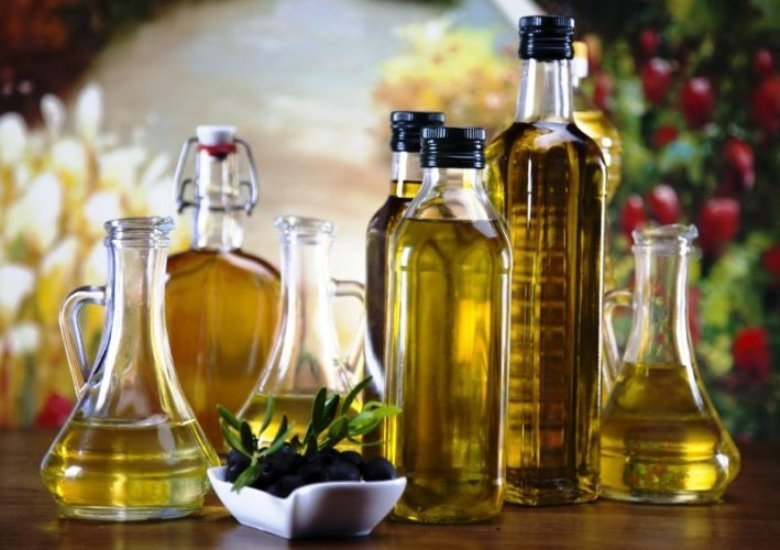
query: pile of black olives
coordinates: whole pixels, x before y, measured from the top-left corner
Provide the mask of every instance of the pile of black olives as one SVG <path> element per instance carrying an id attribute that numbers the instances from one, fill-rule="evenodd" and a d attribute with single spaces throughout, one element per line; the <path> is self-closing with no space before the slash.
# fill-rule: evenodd
<path id="1" fill-rule="evenodd" d="M 354 451 L 341 451 L 331 448 L 322 449 L 309 457 L 296 453 L 291 444 L 287 443 L 276 452 L 259 458 L 260 475 L 251 486 L 281 498 L 285 498 L 294 490 L 305 485 L 324 482 L 343 481 L 381 481 L 394 479 L 396 475 L 395 469 L 389 461 L 382 457 L 375 457 L 365 462 L 360 454 Z M 250 464 L 250 459 L 235 450 L 231 450 L 227 457 L 226 481 L 234 482 L 238 477 Z"/>

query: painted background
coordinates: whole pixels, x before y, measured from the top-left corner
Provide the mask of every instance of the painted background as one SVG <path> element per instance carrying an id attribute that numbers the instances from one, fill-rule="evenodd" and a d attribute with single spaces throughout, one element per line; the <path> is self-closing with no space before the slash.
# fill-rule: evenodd
<path id="1" fill-rule="evenodd" d="M 538 10 L 529 2 L 478 0 L 405 1 L 401 0 L 105 0 L 0 0 L 0 426 L 52 426 L 61 421 L 74 399 L 55 318 L 62 299 L 72 287 L 105 281 L 102 222 L 122 215 L 173 214 L 172 167 L 181 144 L 200 123 L 234 124 L 254 149 L 261 180 L 260 206 L 246 224 L 246 249 L 279 263 L 273 216 L 292 213 L 330 219 L 338 225 L 332 265 L 334 277 L 364 280 L 364 232 L 368 219 L 385 198 L 389 168 L 387 116 L 392 109 L 442 109 L 452 125 L 484 125 L 493 134 L 513 120 L 518 74 L 516 17 Z M 735 434 L 742 440 L 780 438 L 780 299 L 780 230 L 773 214 L 780 205 L 774 196 L 779 172 L 780 93 L 777 9 L 771 1 L 751 0 L 741 11 L 725 0 L 667 2 L 594 0 L 583 2 L 541 2 L 543 8 L 574 14 L 593 52 L 586 92 L 614 118 L 625 139 L 624 181 L 610 210 L 617 283 L 630 284 L 632 262 L 626 232 L 643 223 L 674 221 L 698 223 L 706 238 L 694 282 L 692 319 L 701 366 L 717 404 Z M 713 97 L 695 96 L 693 104 L 713 104 L 698 116 L 681 97 L 688 83 L 699 76 L 708 79 Z M 188 219 L 180 217 L 175 248 L 187 247 Z M 347 310 L 340 321 L 348 333 L 354 312 Z M 658 193 L 661 183 L 673 189 L 673 197 Z M 736 137 L 750 149 L 728 146 Z M 88 330 L 98 331 L 99 318 L 93 318 Z"/>

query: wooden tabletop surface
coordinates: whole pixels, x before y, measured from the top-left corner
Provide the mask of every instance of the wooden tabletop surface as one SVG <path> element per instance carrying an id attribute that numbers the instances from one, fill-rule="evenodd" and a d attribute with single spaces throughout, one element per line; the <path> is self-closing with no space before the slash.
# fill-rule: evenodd
<path id="1" fill-rule="evenodd" d="M 52 498 L 42 486 L 38 471 L 40 461 L 54 435 L 51 431 L 0 431 L 0 548 L 15 549 L 41 548 L 116 549 L 151 548 L 238 548 L 347 546 L 354 548 L 502 548 L 507 547 L 626 548 L 745 548 L 751 550 L 780 547 L 780 445 L 756 445 L 743 447 L 742 472 L 729 489 L 723 502 L 709 506 L 670 506 L 632 505 L 602 500 L 592 504 L 532 509 L 506 505 L 500 517 L 489 523 L 464 526 L 425 526 L 383 522 L 371 536 L 354 540 L 320 540 L 289 542 L 238 524 L 210 493 L 208 504 L 200 515 L 178 520 L 136 523 L 109 523 L 58 519 Z"/>

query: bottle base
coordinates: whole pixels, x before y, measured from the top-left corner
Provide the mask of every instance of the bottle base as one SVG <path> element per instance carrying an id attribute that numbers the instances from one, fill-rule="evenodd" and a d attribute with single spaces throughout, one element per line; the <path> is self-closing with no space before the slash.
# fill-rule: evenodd
<path id="1" fill-rule="evenodd" d="M 99 506 L 76 506 L 58 502 L 57 507 L 59 516 L 65 518 L 101 521 L 128 522 L 140 521 L 173 519 L 188 516 L 200 510 L 202 506 L 202 500 L 191 505 L 171 507 L 121 507 Z"/>
<path id="2" fill-rule="evenodd" d="M 683 491 L 670 493 L 671 492 L 657 492 L 642 490 L 631 491 L 617 490 L 612 490 L 606 487 L 602 487 L 601 496 L 606 499 L 635 503 L 646 504 L 673 505 L 687 505 L 710 504 L 719 501 L 723 492 L 687 492 Z"/>
<path id="3" fill-rule="evenodd" d="M 515 505 L 536 507 L 541 506 L 550 506 L 580 504 L 591 502 L 598 498 L 599 494 L 596 486 L 584 488 L 567 480 L 556 480 L 545 484 L 545 486 L 533 486 L 515 487 L 509 486 L 506 495 L 506 502 Z"/>
<path id="4" fill-rule="evenodd" d="M 481 523 L 486 522 L 496 517 L 500 514 L 500 510 L 485 515 L 473 516 L 467 516 L 459 514 L 454 514 L 442 513 L 441 511 L 417 513 L 399 512 L 392 512 L 390 517 L 393 521 L 403 523 L 439 525 L 452 525 Z"/>

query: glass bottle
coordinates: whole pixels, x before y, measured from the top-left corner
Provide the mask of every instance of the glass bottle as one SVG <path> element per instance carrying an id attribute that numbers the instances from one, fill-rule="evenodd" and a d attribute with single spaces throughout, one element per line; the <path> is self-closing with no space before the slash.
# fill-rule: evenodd
<path id="1" fill-rule="evenodd" d="M 597 108 L 587 96 L 582 88 L 582 82 L 588 75 L 588 50 L 585 42 L 575 41 L 573 45 L 574 57 L 571 64 L 572 70 L 573 100 L 573 117 L 577 126 L 598 144 L 604 158 L 606 167 L 607 195 L 607 203 L 610 203 L 620 183 L 621 175 L 622 142 L 618 130 L 602 110 Z"/>
<path id="2" fill-rule="evenodd" d="M 366 239 L 367 264 L 366 277 L 366 306 L 367 328 L 365 350 L 366 372 L 373 377 L 372 385 L 367 388 L 364 394 L 366 400 L 384 400 L 384 355 L 387 252 L 388 237 L 400 219 L 403 212 L 417 193 L 422 183 L 422 173 L 419 156 L 420 146 L 420 132 L 424 126 L 443 126 L 445 114 L 437 112 L 394 111 L 390 116 L 392 135 L 390 144 L 392 152 L 392 177 L 388 196 L 385 202 L 369 221 Z M 383 436 L 381 428 L 364 437 L 365 442 L 380 442 Z M 376 454 L 377 446 L 367 446 L 362 449 L 365 456 Z"/>
<path id="3" fill-rule="evenodd" d="M 278 271 L 267 261 L 242 251 L 242 217 L 251 213 L 257 201 L 257 179 L 251 149 L 244 141 L 235 137 L 235 128 L 220 126 L 198 126 L 196 138 L 190 138 L 182 150 L 176 173 L 179 210 L 193 206 L 193 230 L 190 250 L 169 257 L 166 297 L 169 338 L 175 364 L 186 395 L 211 442 L 222 451 L 227 451 L 220 432 L 216 404 L 222 404 L 235 413 L 250 393 L 268 357 L 278 323 L 280 284 Z M 193 177 L 184 176 L 190 150 L 197 145 Z M 239 155 L 240 148 L 245 151 L 249 180 L 242 179 Z M 190 187 L 194 188 L 194 199 L 185 197 Z"/>
<path id="4" fill-rule="evenodd" d="M 505 459 L 504 452 L 511 255 L 507 236 L 481 185 L 485 131 L 480 128 L 428 128 L 422 129 L 423 186 L 393 231 L 389 248 L 386 357 L 387 375 L 386 402 L 402 408 L 401 414 L 386 421 L 385 455 L 408 480 L 406 491 L 393 509 L 394 518 L 426 523 L 466 523 L 493 517 L 501 511 L 505 490 Z"/>
<path id="5" fill-rule="evenodd" d="M 43 458 L 41 472 L 44 485 L 53 494 L 61 515 L 79 518 L 122 521 L 171 518 L 187 515 L 199 509 L 208 486 L 206 468 L 218 465 L 218 457 L 205 436 L 183 394 L 174 369 L 167 340 L 164 316 L 164 290 L 166 257 L 173 220 L 154 217 L 115 220 L 106 223 L 106 243 L 109 253 L 109 279 L 106 287 L 82 287 L 71 292 L 64 302 L 60 315 L 60 325 L 78 401 L 68 420 Z M 78 317 L 81 307 L 88 303 L 104 305 L 107 313 L 102 342 L 93 368 L 89 368 L 79 332 Z"/>
<path id="6" fill-rule="evenodd" d="M 329 391 L 345 395 L 353 388 L 356 365 L 361 359 L 365 326 L 361 323 L 346 356 L 342 354 L 334 323 L 332 308 L 335 297 L 346 296 L 364 300 L 364 286 L 359 282 L 338 280 L 330 278 L 330 257 L 334 228 L 332 223 L 317 219 L 292 216 L 275 218 L 275 225 L 281 234 L 282 313 L 277 334 L 267 363 L 254 389 L 240 410 L 238 416 L 248 421 L 255 433 L 261 425 L 269 396 L 275 396 L 274 418 L 259 444 L 267 443 L 276 433 L 283 414 L 295 425 L 290 437 L 298 434 L 302 440 L 308 425 L 314 398 L 320 387 L 326 387 Z M 356 401 L 352 407 L 357 414 L 362 404 Z"/>
<path id="7" fill-rule="evenodd" d="M 563 504 L 590 501 L 598 496 L 601 333 L 605 207 L 605 165 L 597 145 L 573 123 L 571 72 L 573 18 L 535 15 L 520 19 L 520 52 L 522 72 L 516 121 L 492 141 L 486 151 L 490 189 L 504 212 L 511 239 L 513 256 L 510 376 L 507 448 L 507 502 L 529 505 Z"/>
<path id="8" fill-rule="evenodd" d="M 670 225 L 633 232 L 636 267 L 634 292 L 615 291 L 607 295 L 605 322 L 609 381 L 615 383 L 602 416 L 601 435 L 601 461 L 602 493 L 605 497 L 629 501 L 665 504 L 710 502 L 718 499 L 728 484 L 734 480 L 740 468 L 740 455 L 710 400 L 698 369 L 689 331 L 687 301 L 687 274 L 689 261 L 697 231 L 694 226 Z M 611 322 L 612 311 L 619 305 L 631 306 L 633 317 L 629 339 L 621 363 Z"/>

